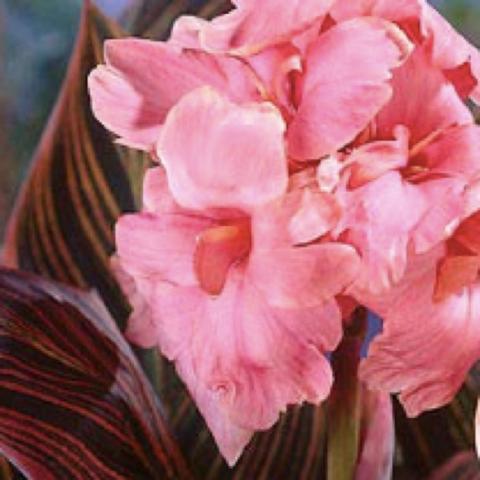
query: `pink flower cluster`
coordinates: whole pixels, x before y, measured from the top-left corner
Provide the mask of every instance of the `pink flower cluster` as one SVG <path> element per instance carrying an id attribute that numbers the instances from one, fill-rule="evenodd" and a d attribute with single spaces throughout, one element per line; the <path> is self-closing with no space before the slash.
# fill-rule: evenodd
<path id="1" fill-rule="evenodd" d="M 106 42 L 106 63 L 92 72 L 89 79 L 94 114 L 124 145 L 148 151 L 160 165 L 148 171 L 144 183 L 142 212 L 123 216 L 117 224 L 115 268 L 133 307 L 127 334 L 133 342 L 145 347 L 158 346 L 164 355 L 174 362 L 226 459 L 233 465 L 255 430 L 269 429 L 288 405 L 304 402 L 319 403 L 328 396 L 333 378 L 326 352 L 334 351 L 342 337 L 343 323 L 357 304 L 365 306 L 383 319 L 383 332 L 375 338 L 360 369 L 361 379 L 373 390 L 397 393 L 410 417 L 451 401 L 480 352 L 480 131 L 465 101 L 480 102 L 480 54 L 423 0 L 236 0 L 234 10 L 211 21 L 181 16 L 167 42 L 127 39 Z"/>

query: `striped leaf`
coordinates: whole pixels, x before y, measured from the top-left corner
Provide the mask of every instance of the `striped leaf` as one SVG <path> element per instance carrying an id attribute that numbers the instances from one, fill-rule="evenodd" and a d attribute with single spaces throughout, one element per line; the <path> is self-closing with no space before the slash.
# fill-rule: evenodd
<path id="1" fill-rule="evenodd" d="M 170 435 L 150 387 L 133 355 L 112 319 L 96 295 L 77 292 L 36 276 L 1 268 L 0 274 L 0 450 L 26 475 L 34 480 L 95 479 L 101 480 L 191 478 L 174 441 Z"/>
<path id="2" fill-rule="evenodd" d="M 110 136 L 93 117 L 90 110 L 86 79 L 90 70 L 102 61 L 103 39 L 122 35 L 117 26 L 105 18 L 87 1 L 84 8 L 75 49 L 57 104 L 47 126 L 32 164 L 32 168 L 16 206 L 15 213 L 8 226 L 5 247 L 5 264 L 27 270 L 79 287 L 95 287 L 119 324 L 123 325 L 128 314 L 128 308 L 109 270 L 109 258 L 114 248 L 112 231 L 115 221 L 122 212 L 135 210 L 135 198 L 139 193 L 142 172 L 147 161 L 143 156 L 114 145 Z"/>
<path id="3" fill-rule="evenodd" d="M 112 227 L 120 214 L 138 209 L 142 173 L 149 162 L 145 156 L 114 144 L 111 137 L 93 117 L 90 110 L 86 82 L 87 73 L 102 60 L 102 44 L 104 39 L 123 35 L 118 26 L 104 17 L 86 0 L 76 46 L 59 100 L 38 148 L 28 177 L 9 225 L 5 246 L 5 259 L 7 264 L 79 287 L 96 289 L 119 326 L 124 327 L 129 309 L 110 271 L 109 258 L 114 249 Z M 179 444 L 197 479 L 309 479 L 323 478 L 325 467 L 325 414 L 322 408 L 307 407 L 291 409 L 270 432 L 257 435 L 234 470 L 230 472 L 219 456 L 211 438 L 193 403 L 169 364 L 151 352 L 141 352 L 160 398 L 169 426 L 179 440 Z M 473 414 L 471 385 L 467 386 L 451 407 L 409 421 L 400 409 L 396 409 L 397 430 L 402 464 L 414 478 L 419 471 L 424 476 L 457 452 L 471 447 L 473 443 L 472 424 Z M 159 39 L 165 38 L 175 18 L 183 12 L 210 17 L 230 8 L 226 0 L 144 0 L 129 15 L 131 31 L 136 34 Z"/>

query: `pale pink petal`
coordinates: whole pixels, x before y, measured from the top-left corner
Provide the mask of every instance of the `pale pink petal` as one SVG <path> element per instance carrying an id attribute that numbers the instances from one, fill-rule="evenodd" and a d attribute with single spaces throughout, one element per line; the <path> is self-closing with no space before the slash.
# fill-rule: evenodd
<path id="1" fill-rule="evenodd" d="M 263 291 L 269 303 L 284 308 L 305 308 L 318 305 L 341 293 L 356 277 L 359 267 L 358 255 L 352 247 L 338 243 L 325 243 L 306 247 L 292 248 L 277 248 L 273 250 L 257 248 L 251 256 L 249 266 L 249 274 L 252 279 Z"/>
<path id="2" fill-rule="evenodd" d="M 394 130 L 399 124 L 407 127 L 410 133 L 410 145 L 413 147 L 420 142 L 424 141 L 433 134 L 454 125 L 472 124 L 472 115 L 459 97 L 453 86 L 449 83 L 440 70 L 433 65 L 429 59 L 425 49 L 417 48 L 404 65 L 394 71 L 392 83 L 394 95 L 377 117 L 376 122 L 378 137 L 384 139 L 392 138 Z"/>
<path id="3" fill-rule="evenodd" d="M 408 41 L 403 33 L 392 24 L 373 18 L 361 18 L 342 23 L 329 29 L 312 44 L 308 52 L 306 62 L 306 71 L 301 86 L 302 90 L 301 101 L 298 112 L 290 126 L 288 134 L 290 156 L 301 160 L 318 158 L 333 153 L 352 140 L 361 132 L 391 97 L 391 88 L 387 82 L 391 77 L 391 70 L 400 65 L 406 56 L 405 45 Z"/>
<path id="4" fill-rule="evenodd" d="M 340 219 L 342 212 L 340 207 L 333 195 L 307 188 L 300 193 L 301 197 L 299 208 L 295 214 L 291 219 L 289 225 L 289 231 L 292 241 L 296 244 L 304 244 L 309 243 L 323 236 L 335 228 Z"/>
<path id="5" fill-rule="evenodd" d="M 353 245 L 358 249 L 362 259 L 362 267 L 356 281 L 357 286 L 373 292 L 381 292 L 388 288 L 402 277 L 406 266 L 408 245 L 412 231 L 424 214 L 428 206 L 426 199 L 420 190 L 416 186 L 404 181 L 399 173 L 391 171 L 376 180 L 354 190 L 339 190 L 338 197 L 346 213 L 338 229 L 338 233 L 344 232 L 345 240 Z"/>
<path id="6" fill-rule="evenodd" d="M 238 271 L 232 271 L 221 295 L 216 298 L 206 296 L 200 289 L 169 286 L 169 291 L 159 287 L 154 306 L 159 345 L 163 353 L 175 362 L 178 372 L 187 385 L 216 440 L 222 453 L 231 465 L 235 462 L 254 430 L 269 429 L 288 405 L 306 401 L 318 403 L 328 395 L 332 380 L 329 364 L 323 354 L 324 350 L 336 348 L 341 336 L 341 321 L 338 308 L 333 301 L 316 308 L 299 310 L 286 310 L 272 307 L 265 303 L 259 290 Z"/>
<path id="7" fill-rule="evenodd" d="M 350 166 L 349 188 L 356 188 L 376 179 L 391 170 L 397 170 L 407 165 L 408 161 L 409 151 L 408 147 L 409 137 L 408 129 L 402 126 L 398 126 L 394 132 L 396 139 L 392 140 L 376 141 L 370 142 L 354 150 L 345 160 L 345 164 Z"/>
<path id="8" fill-rule="evenodd" d="M 255 206 L 269 201 L 283 194 L 287 186 L 288 178 L 283 136 L 285 125 L 280 113 L 270 104 L 265 103 L 240 106 L 234 104 L 210 88 L 205 87 L 185 96 L 172 110 L 165 123 L 157 149 L 158 155 L 166 169 L 170 188 L 175 199 L 183 207 L 197 209 L 220 207 L 234 207 L 248 210 Z"/>
<path id="9" fill-rule="evenodd" d="M 475 284 L 441 302 L 434 303 L 433 298 L 437 263 L 444 253 L 441 247 L 425 255 L 411 258 L 408 271 L 400 283 L 387 294 L 380 297 L 357 294 L 357 299 L 384 319 L 383 332 L 371 344 L 367 358 L 361 365 L 361 377 L 370 387 L 388 392 L 398 392 L 408 415 L 415 416 L 426 410 L 437 408 L 451 401 L 463 382 L 468 371 L 480 354 L 480 284 Z"/>
<path id="10" fill-rule="evenodd" d="M 466 185 L 464 181 L 453 178 L 438 178 L 417 185 L 418 190 L 421 192 L 428 206 L 411 235 L 416 253 L 423 253 L 449 238 L 465 214 L 465 202 L 464 193 Z"/>
<path id="11" fill-rule="evenodd" d="M 149 302 L 151 287 L 151 282 L 145 279 L 132 277 L 122 267 L 120 258 L 115 255 L 111 258 L 111 269 L 123 292 L 127 297 L 132 308 L 132 313 L 128 321 L 126 335 L 129 340 L 143 348 L 150 348 L 156 345 L 156 331 Z"/>
<path id="12" fill-rule="evenodd" d="M 200 86 L 209 85 L 229 95 L 232 99 L 240 101 L 257 99 L 257 95 L 250 71 L 240 62 L 234 59 L 214 57 L 200 51 L 184 50 L 164 43 L 138 39 L 108 40 L 105 44 L 106 65 L 97 67 L 89 76 L 89 86 L 93 111 L 98 120 L 118 136 L 123 144 L 150 151 L 158 139 L 162 124 L 169 110 L 183 95 Z"/>
<path id="13" fill-rule="evenodd" d="M 264 0 L 259 9 L 257 2 L 251 1 L 235 2 L 238 8 L 211 21 L 207 27 L 203 28 L 200 36 L 203 47 L 210 51 L 221 52 L 228 52 L 238 55 L 250 55 L 258 52 L 266 47 L 281 43 L 291 38 L 293 34 L 303 31 L 320 19 L 326 14 L 333 3 L 333 0 L 293 0 L 279 3 L 278 0 Z"/>
<path id="14" fill-rule="evenodd" d="M 362 390 L 362 412 L 361 445 L 355 475 L 355 480 L 390 480 L 392 477 L 392 473 L 395 443 L 395 436 L 392 403 L 389 395 L 382 392 L 368 390 L 365 386 Z"/>
<path id="15" fill-rule="evenodd" d="M 143 182 L 143 209 L 148 212 L 155 213 L 180 213 L 180 207 L 175 202 L 168 188 L 168 182 L 166 173 L 163 167 L 156 167 L 154 168 L 150 168 L 146 171 Z"/>
<path id="16" fill-rule="evenodd" d="M 196 236 L 212 225 L 212 221 L 207 219 L 178 214 L 166 214 L 159 216 L 147 213 L 122 216 L 117 224 L 115 233 L 117 250 L 117 254 L 120 258 L 122 267 L 129 275 L 136 277 L 152 277 L 185 285 L 197 285 L 194 269 L 193 258 L 196 247 Z"/>

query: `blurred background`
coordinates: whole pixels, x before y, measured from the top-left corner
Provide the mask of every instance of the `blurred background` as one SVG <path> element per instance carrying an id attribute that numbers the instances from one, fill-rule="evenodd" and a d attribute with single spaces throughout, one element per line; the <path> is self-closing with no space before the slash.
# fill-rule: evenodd
<path id="1" fill-rule="evenodd" d="M 81 8 L 82 0 L 0 0 L 0 233 L 4 225 L 15 195 L 28 167 L 31 156 L 59 91 L 75 36 Z M 432 0 L 433 4 L 467 37 L 480 47 L 480 0 Z M 124 9 L 137 0 L 96 0 L 97 5 L 107 14 L 118 18 Z"/>

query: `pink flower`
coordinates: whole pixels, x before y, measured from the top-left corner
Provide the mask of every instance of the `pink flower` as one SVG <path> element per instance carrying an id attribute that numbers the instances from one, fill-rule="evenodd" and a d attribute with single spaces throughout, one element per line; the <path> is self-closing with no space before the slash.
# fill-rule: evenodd
<path id="1" fill-rule="evenodd" d="M 122 143 L 149 151 L 153 149 L 168 112 L 183 95 L 200 86 L 211 86 L 239 104 L 246 101 L 269 101 L 279 108 L 287 124 L 288 156 L 296 160 L 313 160 L 334 152 L 352 141 L 387 102 L 392 93 L 389 83 L 392 70 L 402 64 L 410 51 L 410 43 L 401 30 L 391 23 L 375 18 L 357 18 L 331 26 L 326 15 L 332 0 L 289 2 L 263 2 L 260 14 L 252 1 L 238 2 L 238 9 L 209 23 L 189 17 L 180 18 L 174 27 L 171 39 L 166 43 L 132 39 L 108 41 L 105 50 L 106 64 L 91 73 L 89 83 L 94 114 L 103 124 L 119 136 Z M 269 21 L 273 11 L 282 16 L 273 23 Z"/>
<path id="2" fill-rule="evenodd" d="M 426 410 L 437 408 L 451 401 L 463 382 L 468 371 L 480 356 L 480 283 L 476 280 L 443 300 L 436 300 L 434 295 L 438 262 L 444 255 L 445 249 L 441 246 L 425 254 L 410 257 L 406 274 L 396 286 L 381 295 L 362 295 L 357 299 L 384 319 L 383 331 L 371 344 L 367 358 L 361 366 L 360 375 L 370 388 L 390 392 L 400 393 L 400 398 L 409 416 L 415 416 Z"/>
<path id="3" fill-rule="evenodd" d="M 144 213 L 123 216 L 118 223 L 116 233 L 118 261 L 123 272 L 136 281 L 129 293 L 149 306 L 148 314 L 143 319 L 131 317 L 128 333 L 132 341 L 148 346 L 157 343 L 164 355 L 175 362 L 179 374 L 187 385 L 226 459 L 233 465 L 254 431 L 269 428 L 288 405 L 305 401 L 318 403 L 328 395 L 332 380 L 330 366 L 323 353 L 335 349 L 341 337 L 341 317 L 335 298 L 353 279 L 359 262 L 353 248 L 340 243 L 318 242 L 299 245 L 291 238 L 291 220 L 299 210 L 306 187 L 288 188 L 288 176 L 283 137 L 285 124 L 280 114 L 271 104 L 261 103 L 238 106 L 207 86 L 186 95 L 167 115 L 156 150 L 166 166 L 150 170 L 144 184 Z M 123 276 L 124 285 L 132 281 Z"/>
<path id="4" fill-rule="evenodd" d="M 473 117 L 447 78 L 432 63 L 423 47 L 418 47 L 403 66 L 395 71 L 392 82 L 394 95 L 370 125 L 352 145 L 337 156 L 338 177 L 335 195 L 346 213 L 335 232 L 344 240 L 356 246 L 362 255 L 364 267 L 356 285 L 373 293 L 380 293 L 399 281 L 405 272 L 409 245 L 418 254 L 426 252 L 447 239 L 461 220 L 467 216 L 467 191 L 480 175 L 480 128 L 474 125 Z M 323 169 L 321 162 L 319 172 Z"/>
<path id="5" fill-rule="evenodd" d="M 360 0 L 356 1 L 344 0 L 337 0 L 330 13 L 336 21 L 343 21 L 360 16 L 375 16 L 398 24 L 409 36 L 417 44 L 427 43 L 429 54 L 434 66 L 443 71 L 444 75 L 450 80 L 463 98 L 471 97 L 476 103 L 480 102 L 480 52 L 457 32 L 451 26 L 426 0 Z"/>

